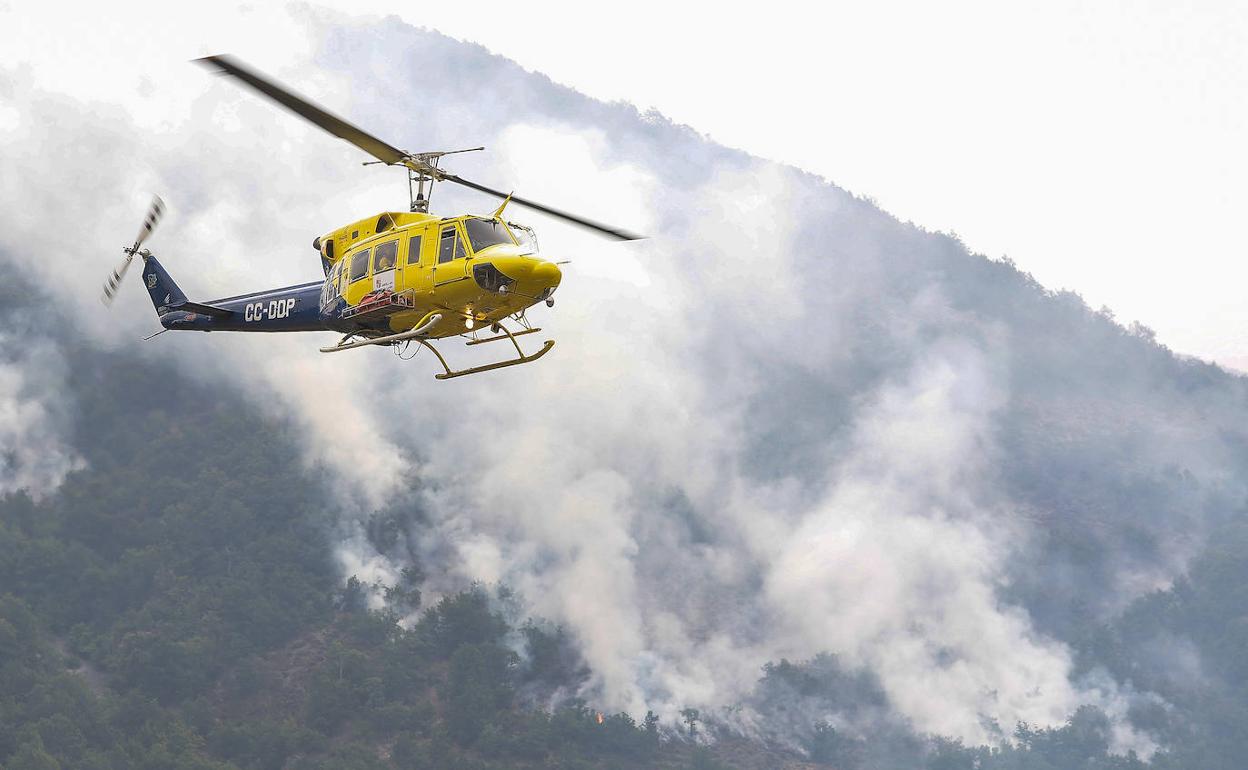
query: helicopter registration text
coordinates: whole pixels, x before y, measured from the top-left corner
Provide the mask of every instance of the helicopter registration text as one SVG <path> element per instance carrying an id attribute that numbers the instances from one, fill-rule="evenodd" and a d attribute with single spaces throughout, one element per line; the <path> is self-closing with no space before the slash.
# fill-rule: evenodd
<path id="1" fill-rule="evenodd" d="M 248 322 L 264 320 L 273 320 L 288 317 L 296 302 L 296 298 L 290 298 L 274 300 L 267 303 L 261 302 L 247 304 L 244 311 L 244 320 Z"/>

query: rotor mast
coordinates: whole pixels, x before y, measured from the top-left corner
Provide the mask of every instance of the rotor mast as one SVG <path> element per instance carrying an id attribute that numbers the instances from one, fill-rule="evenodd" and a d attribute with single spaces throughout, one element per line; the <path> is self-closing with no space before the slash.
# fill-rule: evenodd
<path id="1" fill-rule="evenodd" d="M 441 156 L 485 150 L 484 146 L 449 151 L 418 153 L 407 157 L 400 163 L 407 168 L 410 205 L 410 211 L 428 214 L 434 183 L 442 178 L 438 166 Z M 383 161 L 364 162 L 364 165 L 372 165 Z"/>

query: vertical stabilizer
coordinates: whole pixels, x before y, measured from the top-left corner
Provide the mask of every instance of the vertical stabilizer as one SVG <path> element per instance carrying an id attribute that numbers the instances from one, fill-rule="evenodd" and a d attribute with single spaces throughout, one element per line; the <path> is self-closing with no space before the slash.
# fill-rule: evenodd
<path id="1" fill-rule="evenodd" d="M 146 256 L 144 260 L 143 280 L 158 315 L 162 315 L 169 310 L 171 306 L 177 307 L 187 302 L 185 295 L 154 256 Z"/>

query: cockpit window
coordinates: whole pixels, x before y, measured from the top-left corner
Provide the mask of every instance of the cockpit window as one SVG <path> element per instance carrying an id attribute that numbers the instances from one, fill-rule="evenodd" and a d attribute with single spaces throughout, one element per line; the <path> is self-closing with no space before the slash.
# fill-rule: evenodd
<path id="1" fill-rule="evenodd" d="M 490 219 L 473 218 L 463 221 L 474 253 L 496 244 L 511 244 L 515 243 L 507 227 L 501 221 Z"/>

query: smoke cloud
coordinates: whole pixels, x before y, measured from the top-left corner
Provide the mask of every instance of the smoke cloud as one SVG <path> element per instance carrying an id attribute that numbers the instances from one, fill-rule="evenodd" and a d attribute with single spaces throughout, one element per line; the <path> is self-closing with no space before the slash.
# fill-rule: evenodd
<path id="1" fill-rule="evenodd" d="M 37 337 L 19 338 L 7 333 L 0 333 L 0 394 L 0 496 L 22 491 L 36 501 L 54 492 L 71 472 L 85 466 L 72 446 L 71 420 L 72 404 L 65 403 L 67 363 L 53 344 Z"/>

